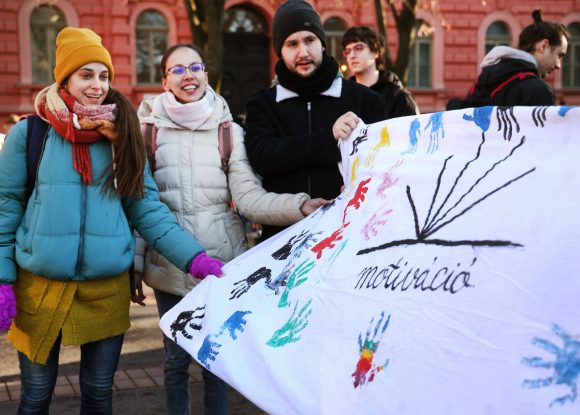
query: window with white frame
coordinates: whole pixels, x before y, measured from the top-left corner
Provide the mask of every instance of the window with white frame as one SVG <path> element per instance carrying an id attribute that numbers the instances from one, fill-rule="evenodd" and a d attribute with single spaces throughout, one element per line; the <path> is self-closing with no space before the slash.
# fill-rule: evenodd
<path id="1" fill-rule="evenodd" d="M 501 45 L 505 46 L 509 46 L 511 43 L 511 35 L 507 24 L 501 21 L 496 21 L 489 26 L 486 32 L 485 43 L 485 53 L 487 54 L 493 47 Z"/>
<path id="2" fill-rule="evenodd" d="M 421 20 L 417 22 L 415 39 L 414 44 L 410 52 L 409 61 L 409 65 L 408 86 L 414 88 L 430 88 L 432 84 L 432 76 L 431 72 L 432 62 L 432 44 L 433 28 L 426 22 Z"/>
<path id="3" fill-rule="evenodd" d="M 571 23 L 568 27 L 571 37 L 569 43 L 567 52 L 562 65 L 562 86 L 565 88 L 580 88 L 580 23 Z"/>
<path id="4" fill-rule="evenodd" d="M 263 17 L 256 12 L 243 6 L 234 6 L 225 11 L 224 26 L 223 28 L 224 32 L 233 33 L 246 33 L 267 34 L 267 24 Z"/>
<path id="5" fill-rule="evenodd" d="M 33 10 L 30 17 L 30 43 L 32 70 L 32 81 L 35 83 L 49 83 L 54 82 L 54 76 L 53 71 L 55 64 L 55 60 L 56 38 L 59 32 L 67 25 L 65 17 L 62 11 L 53 5 L 43 4 Z"/>
<path id="6" fill-rule="evenodd" d="M 165 17 L 158 11 L 149 9 L 142 12 L 138 17 L 136 23 L 136 71 L 138 84 L 159 84 L 161 79 L 160 66 L 161 60 L 164 52 L 168 46 L 168 27 Z"/>

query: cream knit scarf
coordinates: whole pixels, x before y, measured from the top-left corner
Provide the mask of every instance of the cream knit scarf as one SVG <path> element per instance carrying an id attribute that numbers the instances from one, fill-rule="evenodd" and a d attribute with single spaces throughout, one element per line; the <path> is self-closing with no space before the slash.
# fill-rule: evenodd
<path id="1" fill-rule="evenodd" d="M 170 119 L 175 123 L 187 129 L 194 131 L 206 122 L 215 109 L 216 103 L 216 97 L 215 93 L 211 87 L 207 86 L 204 96 L 197 101 L 185 104 L 178 102 L 173 93 L 168 91 L 160 95 L 159 99 Z"/>

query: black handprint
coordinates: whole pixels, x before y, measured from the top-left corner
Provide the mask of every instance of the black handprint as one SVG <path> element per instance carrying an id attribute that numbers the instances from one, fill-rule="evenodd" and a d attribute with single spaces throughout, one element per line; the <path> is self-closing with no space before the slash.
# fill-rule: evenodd
<path id="1" fill-rule="evenodd" d="M 177 332 L 179 332 L 185 337 L 189 339 L 193 338 L 187 331 L 188 326 L 194 330 L 201 330 L 202 326 L 201 321 L 205 315 L 203 312 L 205 306 L 201 307 L 198 307 L 194 310 L 190 310 L 181 312 L 175 321 L 171 323 L 170 328 L 172 336 L 175 342 L 177 342 Z M 195 323 L 194 320 L 198 320 L 199 324 Z M 201 313 L 196 315 L 197 311 Z"/>
<path id="2" fill-rule="evenodd" d="M 367 140 L 368 140 L 367 134 L 368 130 L 368 126 L 361 131 L 361 135 L 357 136 L 353 141 L 353 147 L 351 152 L 349 155 L 351 156 L 358 152 L 358 146 L 363 142 Z"/>
<path id="3" fill-rule="evenodd" d="M 503 130 L 503 138 L 507 141 L 511 141 L 512 134 L 513 130 L 513 124 L 515 124 L 516 132 L 519 133 L 520 127 L 518 122 L 514 115 L 513 107 L 498 107 L 497 110 L 496 115 L 498 123 L 498 127 L 497 131 Z"/>
<path id="4" fill-rule="evenodd" d="M 236 298 L 238 298 L 249 290 L 251 286 L 255 284 L 258 280 L 265 279 L 266 284 L 270 281 L 271 277 L 271 270 L 265 267 L 262 267 L 243 280 L 238 281 L 234 284 L 234 288 L 231 292 L 230 300 Z"/>
<path id="5" fill-rule="evenodd" d="M 288 258 L 295 244 L 299 242 L 303 239 L 305 235 L 308 231 L 304 230 L 298 235 L 296 235 L 291 238 L 280 248 L 271 255 L 273 259 L 280 260 L 284 260 Z"/>

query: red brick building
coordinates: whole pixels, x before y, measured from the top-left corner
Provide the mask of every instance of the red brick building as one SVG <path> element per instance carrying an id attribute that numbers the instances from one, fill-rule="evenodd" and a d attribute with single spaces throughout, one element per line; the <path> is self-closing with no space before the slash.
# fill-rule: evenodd
<path id="1" fill-rule="evenodd" d="M 52 81 L 52 68 L 54 57 L 54 40 L 57 33 L 64 25 L 90 27 L 102 36 L 104 43 L 112 54 L 116 72 L 114 84 L 137 105 L 144 95 L 160 92 L 157 68 L 163 50 L 172 43 L 192 41 L 183 0 L 0 0 L 0 118 L 10 113 L 27 113 L 33 111 L 34 97 L 39 90 Z M 573 36 L 564 68 L 546 79 L 555 87 L 559 99 L 569 104 L 580 105 L 580 0 L 438 0 L 436 10 L 432 8 L 431 1 L 419 0 L 419 34 L 411 59 L 409 87 L 417 98 L 422 112 L 440 111 L 451 96 L 463 96 L 478 73 L 478 64 L 488 48 L 496 44 L 516 45 L 519 32 L 532 21 L 531 10 L 538 7 L 543 9 L 545 19 L 561 22 L 569 28 Z M 271 23 L 274 12 L 281 0 L 226 0 L 225 45 L 222 94 L 227 98 L 234 113 L 243 112 L 243 103 L 253 91 L 270 83 L 276 58 L 271 47 Z M 312 0 L 320 14 L 329 37 L 328 50 L 340 59 L 340 38 L 343 31 L 350 26 L 364 24 L 375 26 L 374 0 Z M 397 47 L 393 16 L 386 10 L 389 45 L 393 53 Z"/>

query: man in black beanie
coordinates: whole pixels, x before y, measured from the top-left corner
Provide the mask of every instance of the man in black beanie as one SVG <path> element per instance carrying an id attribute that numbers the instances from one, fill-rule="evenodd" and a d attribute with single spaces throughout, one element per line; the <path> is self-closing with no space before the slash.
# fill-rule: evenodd
<path id="1" fill-rule="evenodd" d="M 308 2 L 301 0 L 289 0 L 279 6 L 273 18 L 273 47 L 279 59 L 275 67 L 276 77 L 274 86 L 257 92 L 247 103 L 246 134 L 245 140 L 249 159 L 253 167 L 263 177 L 263 186 L 268 191 L 282 193 L 295 193 L 306 192 L 313 198 L 333 199 L 338 196 L 343 183 L 338 167 L 341 158 L 336 140 L 347 138 L 357 125 L 359 118 L 368 124 L 386 119 L 383 99 L 378 94 L 363 86 L 342 78 L 336 60 L 325 53 L 326 35 L 319 15 Z M 283 227 L 264 226 L 261 238 L 265 239 L 281 231 Z"/>

